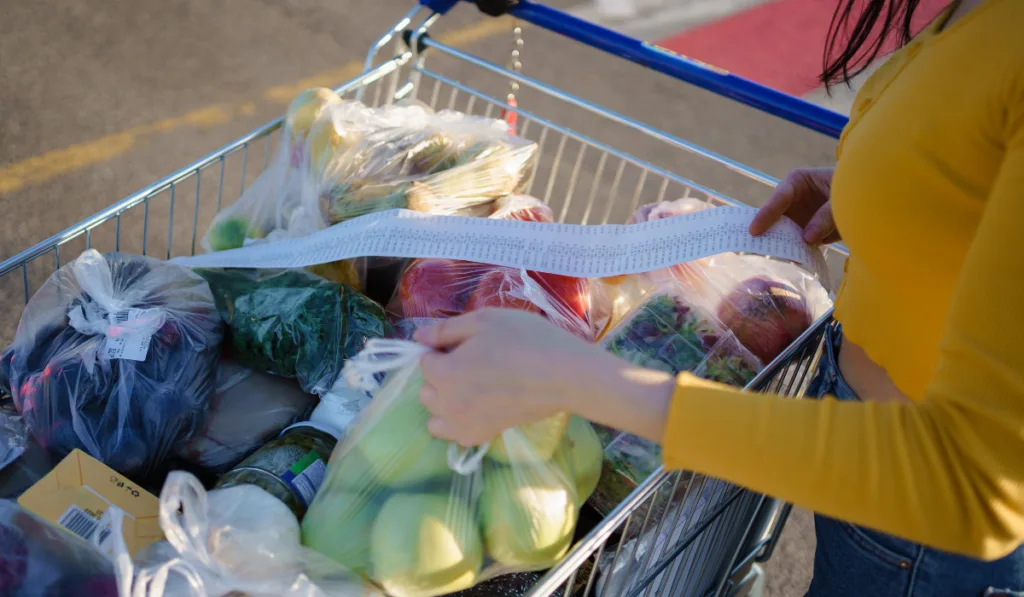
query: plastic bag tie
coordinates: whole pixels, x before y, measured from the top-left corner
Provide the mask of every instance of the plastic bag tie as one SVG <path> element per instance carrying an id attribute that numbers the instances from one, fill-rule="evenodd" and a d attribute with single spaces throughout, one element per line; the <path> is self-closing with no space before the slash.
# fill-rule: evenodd
<path id="1" fill-rule="evenodd" d="M 377 390 L 380 384 L 376 377 L 377 373 L 385 373 L 416 365 L 420 357 L 432 350 L 415 342 L 404 340 L 374 338 L 367 341 L 365 348 L 354 357 L 345 362 L 342 372 L 343 379 L 352 388 L 367 391 Z"/>
<path id="2" fill-rule="evenodd" d="M 117 337 L 127 333 L 147 337 L 151 336 L 165 324 L 166 316 L 164 312 L 152 309 L 143 310 L 137 309 L 126 317 L 136 316 L 116 323 L 111 323 L 110 316 L 115 314 L 125 313 L 129 310 L 118 310 L 105 313 L 98 307 L 85 309 L 80 305 L 76 305 L 68 314 L 70 326 L 85 335 L 102 335 L 110 337 Z"/>
<path id="3" fill-rule="evenodd" d="M 209 529 L 207 494 L 205 490 L 195 477 L 181 472 L 172 472 L 168 477 L 161 492 L 159 518 L 161 527 L 169 544 L 179 552 L 193 554 L 203 565 L 215 570 L 217 565 L 208 550 L 207 537 L 203 536 L 204 529 Z"/>
<path id="4" fill-rule="evenodd" d="M 447 451 L 447 460 L 449 468 L 458 474 L 466 476 L 470 475 L 479 470 L 484 457 L 490 446 L 490 441 L 476 447 L 466 448 L 453 442 L 449 444 Z"/>

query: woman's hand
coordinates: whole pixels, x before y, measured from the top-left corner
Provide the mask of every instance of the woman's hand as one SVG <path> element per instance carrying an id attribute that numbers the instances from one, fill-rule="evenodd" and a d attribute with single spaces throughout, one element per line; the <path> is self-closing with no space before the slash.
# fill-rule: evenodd
<path id="1" fill-rule="evenodd" d="M 492 439 L 508 428 L 537 421 L 562 411 L 573 412 L 591 420 L 660 441 L 675 378 L 667 374 L 635 368 L 598 347 L 579 339 L 535 314 L 507 309 L 485 309 L 450 319 L 417 331 L 414 340 L 445 352 L 426 354 L 420 362 L 425 381 L 420 399 L 432 415 L 427 427 L 435 436 L 467 446 L 478 445 Z"/>
<path id="2" fill-rule="evenodd" d="M 804 229 L 804 241 L 809 244 L 830 243 L 839 241 L 840 237 L 833 218 L 830 200 L 831 185 L 834 169 L 830 168 L 792 170 L 779 184 L 772 195 L 756 214 L 749 228 L 750 233 L 754 236 L 761 235 L 774 225 L 783 216 L 787 216 Z"/>

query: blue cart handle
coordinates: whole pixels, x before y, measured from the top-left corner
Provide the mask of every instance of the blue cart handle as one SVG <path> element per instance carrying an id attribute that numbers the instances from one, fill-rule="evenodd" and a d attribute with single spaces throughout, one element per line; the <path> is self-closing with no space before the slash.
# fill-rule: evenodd
<path id="1" fill-rule="evenodd" d="M 715 67 L 589 22 L 557 9 L 528 0 L 520 0 L 507 12 L 516 18 L 625 59 L 794 123 L 835 138 L 839 137 L 847 121 L 846 116 L 805 100 L 757 83 Z M 461 0 L 419 0 L 421 4 L 438 13 L 446 13 Z"/>

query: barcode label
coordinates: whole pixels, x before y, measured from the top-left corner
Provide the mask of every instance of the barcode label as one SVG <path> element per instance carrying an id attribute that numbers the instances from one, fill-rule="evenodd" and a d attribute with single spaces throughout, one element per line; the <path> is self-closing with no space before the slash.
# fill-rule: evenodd
<path id="1" fill-rule="evenodd" d="M 112 557 L 112 545 L 109 541 L 112 534 L 112 527 L 109 510 L 99 519 L 85 510 L 73 504 L 58 518 L 57 523 L 66 529 L 98 547 L 101 551 Z"/>
<path id="2" fill-rule="evenodd" d="M 91 541 L 99 526 L 99 520 L 91 515 L 81 508 L 73 504 L 58 518 L 57 522 L 60 526 L 88 541 Z M 104 530 L 109 534 L 109 529 Z"/>
<path id="3" fill-rule="evenodd" d="M 117 328 L 117 326 L 143 318 L 154 318 L 160 316 L 160 311 L 156 309 L 142 309 L 135 308 L 127 310 L 109 313 L 107 319 L 111 326 L 105 344 L 106 355 L 108 359 L 123 359 L 137 361 L 142 361 L 146 359 L 151 341 L 151 334 L 140 334 L 139 331 L 131 328 Z"/>

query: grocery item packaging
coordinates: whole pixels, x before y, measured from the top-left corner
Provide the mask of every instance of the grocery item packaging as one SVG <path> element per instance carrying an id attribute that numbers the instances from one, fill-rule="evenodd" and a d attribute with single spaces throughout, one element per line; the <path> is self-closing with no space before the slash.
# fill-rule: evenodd
<path id="1" fill-rule="evenodd" d="M 22 455 L 25 451 L 27 439 L 27 431 L 24 424 L 23 418 L 14 407 L 13 400 L 10 396 L 0 395 L 0 470 L 2 470 Z"/>
<path id="2" fill-rule="evenodd" d="M 424 105 L 388 105 L 378 108 L 368 108 L 356 102 L 343 102 L 339 105 L 327 107 L 314 124 L 306 147 L 312 184 L 304 191 L 306 207 L 315 195 L 322 225 L 329 225 L 368 213 L 397 208 L 447 215 L 487 215 L 494 199 L 516 192 L 526 183 L 535 164 L 537 145 L 510 133 L 505 121 L 464 114 L 449 110 L 434 113 Z"/>
<path id="3" fill-rule="evenodd" d="M 689 290 L 689 301 L 706 312 L 715 316 L 752 353 L 766 365 L 773 360 L 819 317 L 823 315 L 831 306 L 827 279 L 821 279 L 825 272 L 812 272 L 793 263 L 756 255 L 727 252 L 638 275 L 635 282 L 646 291 L 668 284 L 677 284 Z M 712 205 L 693 199 L 680 199 L 641 206 L 630 219 L 630 223 L 648 222 L 713 209 Z"/>
<path id="4" fill-rule="evenodd" d="M 651 292 L 626 317 L 624 321 L 606 335 L 602 343 L 610 353 L 639 366 L 675 374 L 687 371 L 704 378 L 744 388 L 762 367 L 761 362 L 740 343 L 737 338 L 712 315 L 695 306 L 691 292 L 680 286 L 667 285 L 662 288 Z"/>
<path id="5" fill-rule="evenodd" d="M 158 523 L 158 500 L 130 478 L 115 471 L 81 451 L 76 449 L 37 483 L 28 489 L 18 500 L 19 505 L 87 541 L 93 542 L 105 553 L 112 553 L 113 539 L 109 512 L 112 507 L 120 508 L 126 515 L 122 528 L 124 542 L 129 553 L 134 554 L 143 548 L 163 538 Z"/>
<path id="6" fill-rule="evenodd" d="M 584 339 L 594 340 L 597 325 L 594 321 L 591 305 L 591 285 L 588 279 L 526 270 L 518 268 L 448 259 L 416 259 L 409 262 L 400 276 L 396 291 L 388 305 L 400 337 L 408 339 L 416 329 L 433 321 L 484 308 L 512 308 L 540 314 L 562 328 Z M 488 218 L 519 221 L 553 223 L 553 213 L 549 207 L 537 199 L 526 195 L 511 195 L 497 200 Z"/>
<path id="7" fill-rule="evenodd" d="M 228 328 L 226 343 L 229 355 L 239 363 L 255 370 L 297 380 L 304 392 L 320 394 L 330 390 L 337 380 L 344 360 L 358 353 L 369 339 L 387 336 L 391 329 L 383 308 L 347 285 L 335 283 L 301 270 L 201 269 L 196 272 L 208 281 L 218 308 Z"/>
<path id="8" fill-rule="evenodd" d="M 369 396 L 364 392 L 345 387 L 343 383 L 339 383 L 324 395 L 307 420 L 295 423 L 284 430 L 279 437 L 266 444 L 217 481 L 217 488 L 246 484 L 257 485 L 286 504 L 300 521 L 323 483 L 328 461 L 337 443 L 347 431 L 358 414 L 369 401 Z"/>
<path id="9" fill-rule="evenodd" d="M 302 391 L 295 381 L 251 370 L 231 360 L 223 360 L 219 366 L 215 390 L 210 398 L 208 415 L 202 427 L 191 437 L 178 443 L 174 453 L 182 460 L 204 473 L 214 475 L 224 473 L 281 432 L 287 426 L 307 417 L 319 401 L 316 397 Z"/>
<path id="10" fill-rule="evenodd" d="M 760 371 L 762 364 L 712 315 L 696 307 L 689 289 L 678 283 L 667 282 L 660 288 L 649 292 L 602 341 L 602 345 L 611 353 L 636 365 L 675 374 L 689 372 L 700 377 L 743 388 Z M 603 471 L 599 485 L 589 504 L 606 516 L 661 465 L 661 450 L 658 444 L 636 436 L 598 425 L 597 430 L 604 448 Z"/>
<path id="11" fill-rule="evenodd" d="M 223 597 L 238 595 L 253 597 L 369 597 L 376 594 L 335 562 L 301 546 L 299 522 L 285 505 L 259 487 L 247 485 L 206 492 L 195 476 L 176 470 L 169 475 L 162 489 L 159 502 L 159 521 L 167 539 L 152 545 L 133 559 L 122 543 L 116 543 L 113 556 L 123 596 L 140 597 Z M 115 527 L 128 519 L 115 510 L 112 519 Z"/>
<path id="12" fill-rule="evenodd" d="M 11 350 L 9 376 L 14 402 L 33 438 L 59 457 L 79 448 L 122 473 L 142 477 L 161 467 L 176 441 L 189 437 L 200 424 L 214 383 L 223 327 L 207 283 L 186 267 L 146 257 L 119 253 L 104 255 L 90 249 L 52 274 L 25 306 Z"/>
<path id="13" fill-rule="evenodd" d="M 589 423 L 563 413 L 529 426 L 507 430 L 484 446 L 468 450 L 436 438 L 427 431 L 428 413 L 418 399 L 423 380 L 417 363 L 428 348 L 402 340 L 372 340 L 358 357 L 346 363 L 346 378 L 352 386 L 374 387 L 372 400 L 330 459 L 326 480 L 302 522 L 303 543 L 366 578 L 393 597 L 428 597 L 467 589 L 484 580 L 504 573 L 546 569 L 569 550 L 581 504 L 592 491 L 600 471 L 600 445 Z M 378 373 L 387 373 L 381 386 L 375 387 Z"/>
<path id="14" fill-rule="evenodd" d="M 634 276 L 632 281 L 614 283 L 631 286 L 630 308 L 619 316 L 617 324 L 603 333 L 600 343 L 613 354 L 636 365 L 676 374 L 684 372 L 737 387 L 745 387 L 757 373 L 809 328 L 814 319 L 824 314 L 831 305 L 828 294 L 816 276 L 795 264 L 773 260 L 762 256 L 725 253 Z M 595 426 L 604 446 L 604 472 L 590 504 L 603 514 L 608 513 L 661 465 L 661 448 L 653 442 L 603 426 Z M 639 216 L 655 219 L 657 213 L 669 218 L 698 210 L 681 201 L 640 207 Z"/>
<path id="15" fill-rule="evenodd" d="M 7 500 L 0 500 L 0 595 L 7 597 L 43 597 L 81 595 L 92 597 L 119 597 L 117 581 L 112 563 L 91 544 L 33 514 L 17 504 Z"/>
<path id="16" fill-rule="evenodd" d="M 415 329 L 430 322 L 485 308 L 506 308 L 523 310 L 541 315 L 560 327 L 584 339 L 593 340 L 595 333 L 591 318 L 590 285 L 587 279 L 530 271 L 524 269 L 445 259 L 418 259 L 410 262 L 401 276 L 397 290 L 388 308 L 396 319 L 396 324 L 402 337 L 409 338 Z"/>
<path id="17" fill-rule="evenodd" d="M 330 89 L 316 88 L 299 93 L 287 110 L 281 141 L 268 167 L 238 200 L 217 215 L 202 242 L 204 249 L 216 251 L 291 237 L 299 237 L 362 214 L 396 208 L 406 208 L 429 213 L 484 216 L 490 213 L 493 200 L 520 189 L 529 178 L 536 161 L 537 145 L 509 133 L 505 122 L 449 111 L 435 112 L 421 103 L 405 103 L 374 108 L 342 99 Z M 367 260 L 339 260 L 312 268 L 315 273 L 362 290 Z M 372 266 L 386 265 L 390 260 L 372 259 Z"/>
<path id="18" fill-rule="evenodd" d="M 247 188 L 239 199 L 216 215 L 207 233 L 201 240 L 201 246 L 208 251 L 228 250 L 251 244 L 307 234 L 315 230 L 317 219 L 302 208 L 302 193 L 310 178 L 307 139 L 313 146 L 322 135 L 314 127 L 314 121 L 329 107 L 341 104 L 342 100 L 334 91 L 324 88 L 311 88 L 300 93 L 290 104 L 285 115 L 281 134 L 274 156 L 262 174 Z M 353 259 L 321 264 L 308 269 L 314 273 L 336 282 L 345 284 L 362 291 L 365 273 L 365 260 Z"/>

